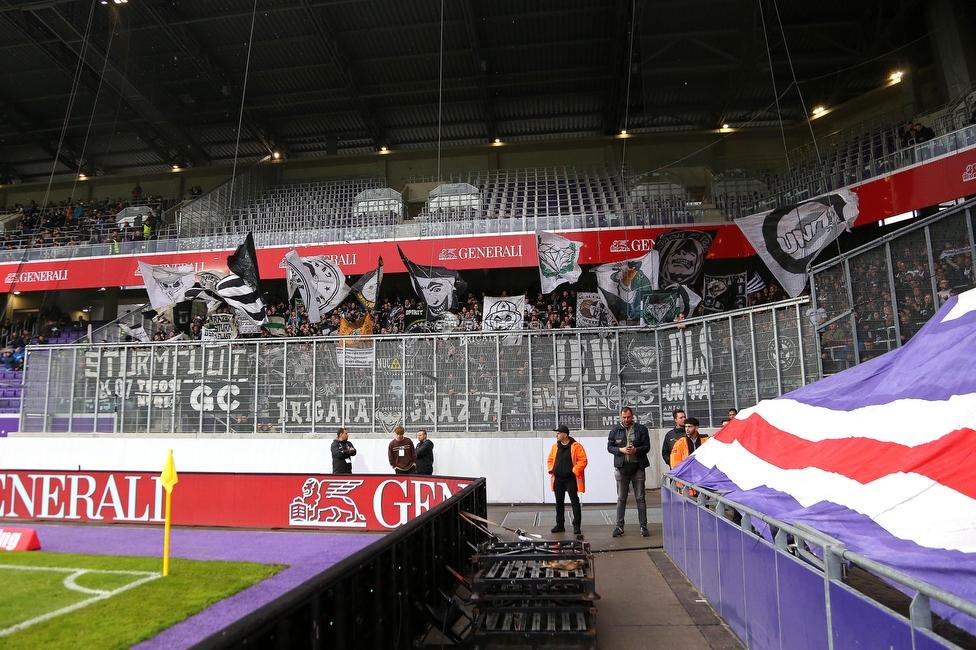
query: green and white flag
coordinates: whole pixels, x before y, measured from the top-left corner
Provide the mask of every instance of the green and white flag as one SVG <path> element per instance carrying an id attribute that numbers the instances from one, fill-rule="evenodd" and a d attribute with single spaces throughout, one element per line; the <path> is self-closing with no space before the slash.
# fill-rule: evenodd
<path id="1" fill-rule="evenodd" d="M 541 231 L 537 233 L 537 244 L 541 285 L 543 293 L 552 293 L 559 284 L 576 282 L 581 274 L 579 259 L 583 244 L 549 232 Z"/>

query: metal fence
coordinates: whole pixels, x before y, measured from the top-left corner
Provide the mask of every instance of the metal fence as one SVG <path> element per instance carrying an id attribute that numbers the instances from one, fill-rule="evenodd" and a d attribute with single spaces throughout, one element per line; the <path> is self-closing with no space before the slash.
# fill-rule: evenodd
<path id="1" fill-rule="evenodd" d="M 975 604 L 845 548 L 844 543 L 802 523 L 789 524 L 725 498 L 720 494 L 696 485 L 678 484 L 673 477 L 665 476 L 661 485 L 664 549 L 746 646 L 754 650 L 825 650 L 839 648 L 960 648 L 955 643 L 933 632 L 932 599 L 976 619 Z M 846 578 L 849 569 L 856 566 L 873 573 L 912 596 L 907 618 L 851 587 Z M 756 531 L 768 527 L 774 541 L 769 542 Z M 734 523 L 734 511 L 740 513 L 741 523 Z"/>
<path id="2" fill-rule="evenodd" d="M 970 201 L 920 221 L 842 256 L 811 269 L 811 285 L 819 332 L 823 374 L 832 374 L 871 359 L 906 343 L 951 296 L 976 286 L 973 262 L 976 201 Z"/>
<path id="3" fill-rule="evenodd" d="M 650 329 L 551 330 L 472 334 L 454 333 L 372 337 L 356 340 L 328 337 L 309 339 L 245 339 L 145 344 L 31 346 L 27 354 L 20 432 L 112 433 L 164 435 L 330 435 L 341 425 L 356 435 L 386 435 L 398 423 L 446 435 L 511 434 L 551 430 L 559 423 L 576 430 L 603 430 L 617 421 L 621 405 L 631 406 L 647 426 L 661 427 L 675 408 L 683 408 L 709 426 L 718 426 L 730 407 L 741 408 L 797 388 L 820 378 L 815 331 L 805 312 L 807 298 L 762 307 Z"/>
<path id="4" fill-rule="evenodd" d="M 299 650 L 325 648 L 337 650 L 367 648 L 409 648 L 422 646 L 430 629 L 444 624 L 447 605 L 460 584 L 454 573 L 471 575 L 471 552 L 488 536 L 461 518 L 461 512 L 487 517 L 486 480 L 480 477 L 459 493 L 298 586 L 293 590 L 194 645 L 196 649 L 243 648 L 286 648 Z"/>

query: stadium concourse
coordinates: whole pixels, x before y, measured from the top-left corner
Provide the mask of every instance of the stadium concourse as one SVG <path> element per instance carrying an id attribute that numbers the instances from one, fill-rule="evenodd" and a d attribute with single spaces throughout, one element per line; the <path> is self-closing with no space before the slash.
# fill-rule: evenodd
<path id="1" fill-rule="evenodd" d="M 607 517 L 613 505 L 584 505 L 583 534 L 593 550 L 599 597 L 595 622 L 600 650 L 665 649 L 679 647 L 689 650 L 736 650 L 744 646 L 663 551 L 659 488 L 647 491 L 650 538 L 641 538 L 635 524 L 623 538 L 612 538 L 613 522 Z M 377 540 L 382 535 L 185 528 L 172 529 L 171 557 L 201 560 L 229 560 L 290 565 L 285 571 L 214 605 L 135 647 L 141 650 L 175 650 L 192 647 L 300 585 L 337 562 Z M 44 551 L 157 557 L 161 552 L 162 532 L 157 529 L 116 526 L 80 526 L 40 524 L 36 527 Z M 534 506 L 491 506 L 488 519 L 554 540 L 569 537 L 548 533 L 554 521 L 551 507 L 542 510 Z M 442 640 L 436 629 L 427 635 L 426 645 L 439 648 Z M 627 515 L 636 522 L 635 510 Z M 514 535 L 502 532 L 502 540 Z"/>

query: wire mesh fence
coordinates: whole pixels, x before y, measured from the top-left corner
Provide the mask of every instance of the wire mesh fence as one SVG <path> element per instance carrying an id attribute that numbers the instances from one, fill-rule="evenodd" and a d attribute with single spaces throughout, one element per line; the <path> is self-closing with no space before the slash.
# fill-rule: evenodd
<path id="1" fill-rule="evenodd" d="M 879 240 L 812 269 L 811 280 L 814 305 L 810 315 L 818 330 L 822 373 L 829 375 L 870 360 L 907 343 L 949 298 L 976 286 L 976 270 L 973 263 L 976 211 L 970 201 L 911 225 Z"/>
<path id="2" fill-rule="evenodd" d="M 743 408 L 762 398 L 776 396 L 820 378 L 814 326 L 805 314 L 806 298 L 656 328 L 535 331 L 463 334 L 456 333 L 370 337 L 366 338 L 252 339 L 31 347 L 27 358 L 20 431 L 88 434 L 326 436 L 343 426 L 356 435 L 387 435 L 397 423 L 443 435 L 533 435 L 564 423 L 573 430 L 603 430 L 616 422 L 621 406 L 632 406 L 641 422 L 656 428 L 669 419 L 674 408 L 683 408 L 709 426 L 717 426 L 730 407 Z"/>

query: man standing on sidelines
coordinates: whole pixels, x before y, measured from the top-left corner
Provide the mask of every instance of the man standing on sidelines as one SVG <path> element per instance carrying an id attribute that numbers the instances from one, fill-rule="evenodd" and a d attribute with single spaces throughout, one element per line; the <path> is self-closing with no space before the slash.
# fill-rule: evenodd
<path id="1" fill-rule="evenodd" d="M 357 452 L 352 443 L 348 442 L 348 431 L 344 428 L 339 428 L 337 432 L 337 437 L 332 441 L 331 450 L 333 461 L 333 474 L 352 474 L 352 456 L 355 456 Z"/>
<path id="2" fill-rule="evenodd" d="M 633 489 L 636 500 L 641 536 L 648 537 L 645 491 L 645 468 L 649 466 L 647 454 L 650 450 L 649 434 L 645 426 L 635 422 L 632 408 L 624 406 L 621 411 L 621 422 L 613 427 L 608 436 L 607 451 L 614 455 L 615 478 L 617 490 L 616 527 L 612 534 L 613 538 L 624 535 L 625 517 L 629 491 Z"/>
<path id="3" fill-rule="evenodd" d="M 556 507 L 556 525 L 551 529 L 552 533 L 565 532 L 565 494 L 569 494 L 573 515 L 573 534 L 581 535 L 581 509 L 579 493 L 585 492 L 585 483 L 584 470 L 588 462 L 583 446 L 569 435 L 568 426 L 560 425 L 555 429 L 556 441 L 549 454 L 547 461 L 548 471 L 551 477 L 551 486 L 554 492 Z"/>
<path id="4" fill-rule="evenodd" d="M 666 467 L 670 467 L 670 455 L 675 441 L 685 436 L 685 429 L 686 413 L 681 409 L 677 409 L 673 411 L 675 427 L 665 433 L 662 448 L 662 457 Z"/>
<path id="5" fill-rule="evenodd" d="M 426 430 L 420 429 L 417 434 L 418 438 L 418 442 L 416 446 L 416 465 L 418 474 L 427 475 L 432 475 L 434 458 L 433 453 L 434 444 L 428 438 Z"/>
<path id="6" fill-rule="evenodd" d="M 405 437 L 405 428 L 401 425 L 397 425 L 394 430 L 395 439 L 390 442 L 388 449 L 388 459 L 391 466 L 394 470 L 396 474 L 417 474 L 417 469 L 416 464 L 417 456 L 413 441 Z"/>

